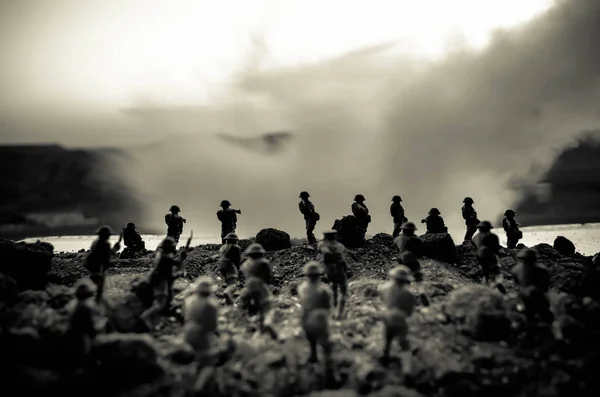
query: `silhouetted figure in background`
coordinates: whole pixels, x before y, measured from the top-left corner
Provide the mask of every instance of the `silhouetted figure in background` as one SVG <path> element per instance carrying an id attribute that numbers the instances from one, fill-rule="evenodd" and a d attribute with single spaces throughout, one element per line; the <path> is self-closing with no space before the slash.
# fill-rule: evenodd
<path id="1" fill-rule="evenodd" d="M 222 209 L 217 212 L 217 217 L 221 224 L 221 232 L 222 244 L 225 244 L 225 236 L 230 233 L 235 233 L 236 228 L 237 224 L 237 214 L 241 214 L 241 210 L 230 208 L 231 204 L 228 200 L 224 200 L 219 204 Z"/>
<path id="2" fill-rule="evenodd" d="M 486 284 L 495 283 L 494 285 L 501 293 L 506 293 L 506 291 L 502 284 L 503 281 L 499 266 L 500 262 L 497 256 L 500 249 L 500 241 L 498 236 L 491 232 L 492 226 L 489 221 L 481 221 L 477 226 L 479 232 L 474 236 L 472 240 L 477 249 L 477 258 L 482 270 Z"/>
<path id="3" fill-rule="evenodd" d="M 418 230 L 413 222 L 406 222 L 401 227 L 402 232 L 394 241 L 399 253 L 397 258 L 397 262 L 408 267 L 414 275 L 416 281 L 421 282 L 423 277 L 418 259 L 422 257 L 423 249 L 423 243 L 420 237 L 415 234 L 415 231 Z"/>
<path id="4" fill-rule="evenodd" d="M 315 210 L 313 203 L 309 199 L 310 195 L 307 191 L 302 191 L 299 196 L 300 200 L 298 205 L 300 211 L 304 217 L 306 228 L 306 233 L 307 239 L 309 244 L 313 244 L 317 242 L 316 238 L 313 233 L 317 223 L 320 220 L 320 216 Z"/>
<path id="5" fill-rule="evenodd" d="M 329 318 L 332 297 L 328 286 L 320 281 L 320 277 L 322 274 L 322 268 L 320 262 L 312 261 L 305 265 L 303 272 L 307 279 L 298 288 L 298 294 L 301 307 L 301 324 L 310 345 L 310 353 L 309 362 L 317 362 L 318 358 L 317 349 L 319 345 L 322 347 L 326 363 L 330 363 L 332 348 L 329 336 Z"/>
<path id="6" fill-rule="evenodd" d="M 238 275 L 240 271 L 240 267 L 242 252 L 241 248 L 238 244 L 238 236 L 234 233 L 229 233 L 224 238 L 225 244 L 219 249 L 219 270 L 227 285 L 227 286 L 224 292 L 227 304 L 233 304 L 234 302 L 233 293 L 238 279 Z"/>
<path id="7" fill-rule="evenodd" d="M 135 224 L 130 222 L 124 230 L 123 228 L 123 237 L 124 245 L 132 252 L 140 252 L 145 250 L 145 243 L 142 238 L 140 234 L 137 232 Z"/>
<path id="8" fill-rule="evenodd" d="M 361 194 L 357 194 L 354 199 L 354 201 L 351 206 L 352 214 L 356 217 L 359 231 L 364 241 L 368 226 L 371 221 L 371 217 L 368 209 L 364 202 L 366 201 L 365 197 Z"/>
<path id="9" fill-rule="evenodd" d="M 425 223 L 427 228 L 427 233 L 430 234 L 444 233 L 448 233 L 448 229 L 445 224 L 444 220 L 439 209 L 435 208 L 431 208 L 429 212 L 427 217 L 422 220 L 421 219 L 421 223 Z"/>
<path id="10" fill-rule="evenodd" d="M 413 313 L 416 305 L 416 300 L 414 296 L 408 288 L 412 278 L 410 271 L 406 266 L 400 265 L 390 270 L 389 273 L 390 280 L 384 283 L 380 289 L 380 296 L 385 307 L 384 313 L 382 313 L 384 337 L 384 343 L 383 354 L 380 360 L 385 366 L 390 360 L 390 350 L 394 340 L 398 340 L 402 350 L 402 372 L 406 375 L 410 375 L 412 371 L 412 355 L 408 338 L 408 332 L 409 332 L 407 320 Z"/>
<path id="11" fill-rule="evenodd" d="M 470 197 L 466 197 L 463 201 L 464 204 L 462 208 L 462 215 L 465 222 L 466 228 L 466 232 L 464 240 L 471 241 L 477 229 L 479 222 L 476 211 L 473 206 L 474 200 Z"/>
<path id="12" fill-rule="evenodd" d="M 390 214 L 393 219 L 393 235 L 392 233 L 393 238 L 397 237 L 401 231 L 401 227 L 407 220 L 404 209 L 401 204 L 400 204 L 402 200 L 400 196 L 396 195 L 391 199 L 392 203 L 390 207 Z"/>
<path id="13" fill-rule="evenodd" d="M 106 275 L 106 271 L 110 265 L 111 261 L 111 256 L 116 254 L 120 248 L 120 242 L 118 242 L 111 248 L 109 241 L 112 231 L 110 227 L 106 226 L 102 226 L 97 231 L 98 238 L 93 242 L 91 248 L 84 261 L 84 266 L 90 273 L 90 279 L 97 285 L 96 296 L 97 303 L 101 301 L 103 293 Z"/>
<path id="14" fill-rule="evenodd" d="M 333 303 L 334 307 L 338 307 L 337 319 L 341 319 L 345 306 L 347 291 L 347 283 L 348 273 L 347 264 L 344 257 L 345 246 L 336 240 L 337 231 L 331 230 L 324 232 L 324 240 L 317 245 L 317 251 L 322 254 L 327 278 L 331 285 L 333 292 Z M 338 287 L 339 287 L 341 295 L 338 306 Z"/>
<path id="15" fill-rule="evenodd" d="M 183 224 L 186 223 L 186 219 L 180 216 L 179 214 L 181 211 L 180 207 L 176 205 L 172 205 L 170 208 L 170 214 L 165 214 L 165 222 L 167 225 L 167 237 L 174 239 L 175 243 L 179 243 L 179 239 L 183 231 Z"/>
<path id="16" fill-rule="evenodd" d="M 507 247 L 512 249 L 516 248 L 517 243 L 523 236 L 522 232 L 520 231 L 519 226 L 514 217 L 516 214 L 513 210 L 509 209 L 504 212 L 505 217 L 502 221 L 502 225 L 506 233 L 507 241 Z"/>
<path id="17" fill-rule="evenodd" d="M 187 250 L 181 252 L 179 258 L 176 258 L 176 241 L 170 237 L 166 237 L 161 243 L 158 248 L 155 259 L 153 268 L 150 274 L 150 283 L 153 288 L 154 301 L 151 307 L 142 314 L 141 318 L 147 326 L 149 330 L 154 330 L 158 313 L 169 308 L 173 294 L 172 287 L 175 279 L 183 273 L 184 269 L 184 261 L 187 257 Z"/>

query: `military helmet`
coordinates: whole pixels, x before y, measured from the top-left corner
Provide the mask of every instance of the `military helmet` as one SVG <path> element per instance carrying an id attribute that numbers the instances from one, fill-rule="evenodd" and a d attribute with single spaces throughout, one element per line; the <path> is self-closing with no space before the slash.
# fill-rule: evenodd
<path id="1" fill-rule="evenodd" d="M 416 226 L 413 222 L 405 222 L 401 227 L 402 230 L 418 230 Z"/>
<path id="2" fill-rule="evenodd" d="M 440 215 L 441 213 L 438 208 L 431 208 L 428 213 L 430 215 Z"/>
<path id="3" fill-rule="evenodd" d="M 233 233 L 228 233 L 225 237 L 224 239 L 227 240 L 239 240 L 237 234 Z"/>
<path id="4" fill-rule="evenodd" d="M 257 243 L 253 243 L 246 249 L 245 253 L 246 255 L 257 254 L 265 254 L 266 252 L 262 245 Z"/>
<path id="5" fill-rule="evenodd" d="M 400 281 L 411 282 L 413 279 L 410 269 L 407 266 L 403 265 L 398 265 L 391 269 L 388 273 L 389 277 L 392 279 Z"/>
<path id="6" fill-rule="evenodd" d="M 321 275 L 323 272 L 322 267 L 320 262 L 316 261 L 310 261 L 304 265 L 303 271 L 304 275 L 308 276 L 312 276 Z"/>
<path id="7" fill-rule="evenodd" d="M 169 210 L 169 211 L 174 212 L 181 212 L 181 210 L 179 206 L 177 205 L 172 205 Z"/>
<path id="8" fill-rule="evenodd" d="M 83 300 L 87 299 L 96 295 L 97 287 L 95 283 L 91 279 L 85 278 L 78 281 L 74 287 L 75 297 L 79 300 Z"/>
<path id="9" fill-rule="evenodd" d="M 303 191 L 299 194 L 299 198 L 306 198 L 310 197 L 310 195 L 307 191 Z"/>
<path id="10" fill-rule="evenodd" d="M 492 224 L 488 221 L 481 221 L 477 226 L 477 228 L 481 229 L 482 228 L 487 228 L 491 229 L 493 228 Z"/>
<path id="11" fill-rule="evenodd" d="M 136 227 L 136 225 L 134 223 L 130 222 L 129 222 L 126 227 L 128 228 L 126 229 L 135 229 Z"/>
<path id="12" fill-rule="evenodd" d="M 109 236 L 113 234 L 112 229 L 108 226 L 104 225 L 106 226 L 101 226 L 101 227 L 97 229 L 96 234 L 100 236 L 104 235 L 107 236 L 107 235 Z"/>
<path id="13" fill-rule="evenodd" d="M 517 258 L 521 259 L 525 261 L 536 261 L 537 259 L 537 253 L 533 250 L 528 248 L 524 248 L 517 253 Z"/>
<path id="14" fill-rule="evenodd" d="M 166 237 L 166 238 L 162 240 L 158 247 L 164 249 L 176 248 L 176 242 L 173 238 L 169 237 Z"/>
<path id="15" fill-rule="evenodd" d="M 401 202 L 402 200 L 402 198 L 398 195 L 396 195 L 392 197 L 391 201 L 394 202 Z"/>
<path id="16" fill-rule="evenodd" d="M 469 203 L 473 204 L 474 202 L 474 200 L 470 197 L 465 197 L 463 201 L 463 203 Z"/>
<path id="17" fill-rule="evenodd" d="M 504 214 L 504 216 L 513 216 L 517 214 L 512 210 L 510 209 L 507 209 Z"/>
<path id="18" fill-rule="evenodd" d="M 201 294 L 211 293 L 213 284 L 211 277 L 203 276 L 203 277 L 199 277 L 196 283 L 194 290 L 196 293 Z"/>
<path id="19" fill-rule="evenodd" d="M 225 207 L 230 207 L 231 205 L 231 203 L 227 200 L 222 200 L 220 204 L 220 207 L 224 208 Z"/>
<path id="20" fill-rule="evenodd" d="M 354 201 L 366 201 L 366 199 L 363 194 L 358 194 L 354 197 Z"/>

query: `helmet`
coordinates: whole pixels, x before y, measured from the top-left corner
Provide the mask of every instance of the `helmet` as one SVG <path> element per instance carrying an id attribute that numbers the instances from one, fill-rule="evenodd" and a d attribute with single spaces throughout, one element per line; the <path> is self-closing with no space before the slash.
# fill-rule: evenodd
<path id="1" fill-rule="evenodd" d="M 517 254 L 517 258 L 521 259 L 528 262 L 537 260 L 537 254 L 534 250 L 527 248 L 520 250 Z"/>
<path id="2" fill-rule="evenodd" d="M 394 202 L 398 202 L 402 201 L 401 197 L 397 195 L 396 195 L 392 197 L 391 201 Z"/>
<path id="3" fill-rule="evenodd" d="M 227 240 L 239 240 L 238 235 L 234 233 L 230 233 L 226 235 L 224 239 Z"/>
<path id="4" fill-rule="evenodd" d="M 211 277 L 203 276 L 203 277 L 199 277 L 196 283 L 194 290 L 196 293 L 201 294 L 211 293 L 213 284 Z"/>
<path id="5" fill-rule="evenodd" d="M 136 227 L 136 225 L 134 223 L 130 222 L 129 222 L 126 227 L 128 228 L 126 229 L 135 229 Z"/>
<path id="6" fill-rule="evenodd" d="M 477 226 L 478 229 L 487 228 L 491 229 L 493 228 L 492 224 L 488 221 L 481 221 Z"/>
<path id="7" fill-rule="evenodd" d="M 323 273 L 321 263 L 316 261 L 311 261 L 307 263 L 306 263 L 303 269 L 303 271 L 304 275 L 309 276 L 313 276 L 320 275 Z"/>
<path id="8" fill-rule="evenodd" d="M 332 236 L 336 236 L 338 234 L 337 230 L 335 230 L 331 229 L 333 230 L 328 230 L 323 232 L 324 237 Z"/>
<path id="9" fill-rule="evenodd" d="M 112 229 L 108 226 L 101 226 L 98 230 L 97 228 L 96 234 L 100 236 L 102 235 L 109 236 L 113 234 Z"/>
<path id="10" fill-rule="evenodd" d="M 174 212 L 181 212 L 181 211 L 180 207 L 176 205 L 172 205 L 169 210 L 169 211 Z"/>
<path id="11" fill-rule="evenodd" d="M 87 299 L 96 295 L 97 287 L 95 283 L 91 280 L 87 278 L 78 281 L 74 287 L 75 293 L 75 297 L 79 300 L 83 300 Z"/>
<path id="12" fill-rule="evenodd" d="M 435 208 L 431 208 L 428 213 L 430 215 L 439 215 L 442 213 L 438 210 L 440 209 Z"/>
<path id="13" fill-rule="evenodd" d="M 220 204 L 220 207 L 224 208 L 225 207 L 230 207 L 231 205 L 231 203 L 227 200 L 222 200 Z"/>
<path id="14" fill-rule="evenodd" d="M 166 238 L 162 240 L 163 241 L 159 244 L 159 248 L 165 249 L 174 248 L 176 247 L 176 243 L 174 239 L 170 237 L 166 237 Z"/>
<path id="15" fill-rule="evenodd" d="M 357 194 L 354 199 L 354 201 L 366 201 L 366 198 L 361 194 Z"/>
<path id="16" fill-rule="evenodd" d="M 413 279 L 410 269 L 407 266 L 403 265 L 398 265 L 390 270 L 388 273 L 389 277 L 392 279 L 400 281 L 411 282 Z"/>
<path id="17" fill-rule="evenodd" d="M 265 249 L 263 248 L 261 244 L 256 243 L 252 243 L 246 250 L 245 253 L 246 255 L 253 254 L 261 254 L 261 255 L 266 253 Z"/>
<path id="18" fill-rule="evenodd" d="M 405 222 L 401 227 L 402 230 L 418 230 L 416 226 L 413 222 Z"/>
<path id="19" fill-rule="evenodd" d="M 469 203 L 473 204 L 474 202 L 474 200 L 470 197 L 465 197 L 463 201 L 463 203 Z"/>
<path id="20" fill-rule="evenodd" d="M 310 194 L 306 191 L 302 191 L 299 196 L 299 198 L 306 198 L 310 197 Z"/>
<path id="21" fill-rule="evenodd" d="M 517 214 L 513 211 L 513 210 L 509 209 L 505 211 L 504 216 L 513 216 Z"/>

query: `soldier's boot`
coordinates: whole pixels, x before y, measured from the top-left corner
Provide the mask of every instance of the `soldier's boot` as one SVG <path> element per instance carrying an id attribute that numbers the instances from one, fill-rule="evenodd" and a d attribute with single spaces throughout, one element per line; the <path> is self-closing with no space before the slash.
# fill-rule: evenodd
<path id="1" fill-rule="evenodd" d="M 269 319 L 265 319 L 265 313 L 263 309 L 261 309 L 263 308 L 259 309 L 259 330 L 261 334 L 267 334 L 271 339 L 276 340 L 278 339 L 278 335 L 271 325 L 270 322 L 271 324 L 270 317 Z"/>
<path id="2" fill-rule="evenodd" d="M 318 345 L 316 340 L 314 338 L 310 338 L 309 340 L 310 350 L 310 354 L 308 359 L 308 363 L 314 363 L 318 362 L 318 358 L 317 349 Z"/>
<path id="3" fill-rule="evenodd" d="M 340 298 L 340 305 L 339 305 L 336 319 L 339 320 L 341 320 L 344 313 L 345 303 L 346 299 L 345 295 L 342 294 Z"/>

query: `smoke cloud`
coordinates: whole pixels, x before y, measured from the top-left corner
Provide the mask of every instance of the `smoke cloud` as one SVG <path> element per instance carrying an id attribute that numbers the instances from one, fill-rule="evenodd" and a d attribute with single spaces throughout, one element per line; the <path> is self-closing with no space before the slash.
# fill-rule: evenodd
<path id="1" fill-rule="evenodd" d="M 136 107 L 126 113 L 142 121 L 146 129 L 165 134 L 165 139 L 130 151 L 136 162 L 122 172 L 146 203 L 147 218 L 142 222 L 162 231 L 163 217 L 171 203 L 180 205 L 191 229 L 216 236 L 220 227 L 215 215 L 220 200 L 229 199 L 235 208 L 242 209 L 237 232 L 248 237 L 264 227 L 282 228 L 294 236 L 303 235 L 304 225 L 297 208 L 298 192 L 308 190 L 321 216 L 316 232 L 331 228 L 334 220 L 349 213 L 354 194 L 364 193 L 373 218 L 369 233 L 392 230 L 389 208 L 391 195 L 400 194 L 409 219 L 418 223 L 432 206 L 440 209 L 455 239 L 462 241 L 461 203 L 464 196 L 473 196 L 480 218 L 494 221 L 520 198 L 510 186 L 515 179 L 535 180 L 552 161 L 556 150 L 572 142 L 580 131 L 599 127 L 600 115 L 600 1 L 558 1 L 555 7 L 520 29 L 509 32 L 498 32 L 490 46 L 481 52 L 455 51 L 439 62 L 425 62 L 390 53 L 390 45 L 382 45 L 316 64 L 276 69 L 261 69 L 255 53 L 236 77 L 232 88 L 223 94 L 223 102 L 207 108 Z M 260 134 L 284 130 L 292 136 L 266 151 L 256 150 L 262 143 Z M 256 137 L 248 147 L 221 138 L 225 136 Z"/>

